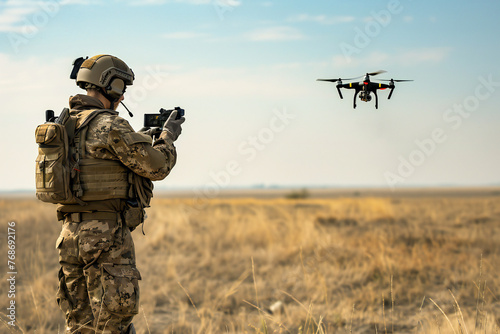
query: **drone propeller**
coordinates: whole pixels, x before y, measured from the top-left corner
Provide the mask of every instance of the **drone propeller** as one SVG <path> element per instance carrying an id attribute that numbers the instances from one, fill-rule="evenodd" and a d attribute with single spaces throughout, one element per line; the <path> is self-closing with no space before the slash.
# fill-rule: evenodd
<path id="1" fill-rule="evenodd" d="M 381 70 L 374 72 L 370 73 L 366 73 L 368 74 L 366 75 L 373 76 L 383 73 L 385 73 L 388 71 L 382 70 Z"/>
<path id="2" fill-rule="evenodd" d="M 339 79 L 317 79 L 317 81 L 321 81 L 334 82 L 341 81 L 340 77 Z"/>
<path id="3" fill-rule="evenodd" d="M 359 76 L 357 77 L 352 78 L 348 78 L 328 79 L 317 79 L 317 81 L 322 81 L 335 82 L 339 81 L 342 82 L 342 80 L 353 80 L 358 79 L 363 77 L 365 76 Z M 386 73 L 386 71 L 384 70 L 379 70 L 379 71 L 368 73 L 365 74 L 369 76 L 374 76 L 382 73 Z"/>
<path id="4" fill-rule="evenodd" d="M 341 79 L 343 78 L 333 79 L 317 79 L 317 81 L 323 81 L 334 82 L 338 82 L 336 81 L 342 82 L 342 80 L 353 80 L 358 78 L 360 77 L 355 77 L 357 78 L 345 78 Z"/>
<path id="5" fill-rule="evenodd" d="M 396 82 L 408 82 L 413 81 L 415 80 L 410 80 L 392 79 L 389 80 L 385 79 L 378 79 L 381 81 Z"/>

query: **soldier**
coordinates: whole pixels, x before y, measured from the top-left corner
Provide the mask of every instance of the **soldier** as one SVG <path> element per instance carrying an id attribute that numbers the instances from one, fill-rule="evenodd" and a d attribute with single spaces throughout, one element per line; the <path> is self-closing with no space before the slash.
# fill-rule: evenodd
<path id="1" fill-rule="evenodd" d="M 102 333 L 110 334 L 135 333 L 132 320 L 139 310 L 139 290 L 138 281 L 141 277 L 136 265 L 134 245 L 131 233 L 144 220 L 144 208 L 148 207 L 152 194 L 152 181 L 164 179 L 176 163 L 176 151 L 173 144 L 180 134 L 184 117 L 176 120 L 176 111 L 168 118 L 158 139 L 153 144 L 151 136 L 133 130 L 129 123 L 115 111 L 121 101 L 127 85 L 133 85 L 134 73 L 122 60 L 110 55 L 98 55 L 84 61 L 77 72 L 76 84 L 87 91 L 87 95 L 77 95 L 70 98 L 70 116 L 77 116 L 76 129 L 82 128 L 69 151 L 77 157 L 78 165 L 74 169 L 77 176 L 71 189 L 80 193 L 77 204 L 62 204 L 57 209 L 58 217 L 63 223 L 61 233 L 56 244 L 59 254 L 60 269 L 57 302 L 66 316 L 66 331 L 73 334 Z"/>

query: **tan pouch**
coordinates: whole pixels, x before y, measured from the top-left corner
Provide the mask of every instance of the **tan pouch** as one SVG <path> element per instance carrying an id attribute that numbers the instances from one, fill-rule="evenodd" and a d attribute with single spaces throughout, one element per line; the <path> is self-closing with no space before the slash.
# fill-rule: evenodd
<path id="1" fill-rule="evenodd" d="M 144 211 L 145 210 L 140 207 L 134 207 L 127 205 L 127 207 L 124 212 L 124 216 L 125 224 L 130 230 L 131 231 L 135 230 L 140 224 L 144 222 L 145 214 L 144 216 Z"/>

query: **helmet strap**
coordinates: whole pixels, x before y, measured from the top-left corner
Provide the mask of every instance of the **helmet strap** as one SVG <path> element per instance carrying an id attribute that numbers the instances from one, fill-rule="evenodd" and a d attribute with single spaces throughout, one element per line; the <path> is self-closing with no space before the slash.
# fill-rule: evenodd
<path id="1" fill-rule="evenodd" d="M 111 106 L 109 107 L 113 107 L 115 103 L 117 103 L 119 100 L 119 98 L 113 98 L 108 94 L 107 94 L 105 89 L 103 88 L 101 88 L 101 92 L 104 97 L 111 103 Z M 126 109 L 130 116 L 131 117 L 133 117 L 133 115 L 131 111 L 121 102 L 121 103 L 125 109 Z"/>
<path id="2" fill-rule="evenodd" d="M 119 98 L 115 98 L 111 97 L 111 95 L 107 93 L 105 89 L 103 88 L 101 88 L 101 94 L 109 101 L 111 105 L 110 106 L 110 110 L 119 100 Z"/>

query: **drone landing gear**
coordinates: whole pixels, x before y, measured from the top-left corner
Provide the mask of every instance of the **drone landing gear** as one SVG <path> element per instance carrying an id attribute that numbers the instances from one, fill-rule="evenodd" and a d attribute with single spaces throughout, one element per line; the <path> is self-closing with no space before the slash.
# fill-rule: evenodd
<path id="1" fill-rule="evenodd" d="M 388 99 L 390 99 L 393 93 L 395 87 L 393 86 L 391 89 L 390 93 L 389 94 Z"/>
<path id="2" fill-rule="evenodd" d="M 343 98 L 340 88 L 341 88 L 341 84 L 337 85 L 337 90 L 339 95 L 342 100 Z"/>
<path id="3" fill-rule="evenodd" d="M 354 110 L 356 107 L 356 98 L 359 92 L 359 90 L 356 90 L 354 95 L 353 106 Z"/>

